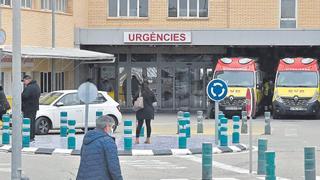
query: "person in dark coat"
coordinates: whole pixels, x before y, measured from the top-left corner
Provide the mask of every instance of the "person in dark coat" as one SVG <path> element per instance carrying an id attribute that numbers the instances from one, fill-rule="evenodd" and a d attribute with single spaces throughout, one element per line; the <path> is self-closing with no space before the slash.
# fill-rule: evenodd
<path id="1" fill-rule="evenodd" d="M 119 161 L 117 147 L 114 139 L 112 136 L 114 123 L 112 117 L 106 116 L 102 116 L 96 120 L 96 129 L 94 130 L 88 131 L 84 137 L 80 155 L 81 157 L 80 165 L 77 176 L 77 180 L 122 180 L 121 170 Z"/>
<path id="2" fill-rule="evenodd" d="M 24 118 L 30 118 L 30 141 L 34 141 L 36 131 L 35 128 L 35 123 L 36 113 L 39 109 L 39 97 L 40 99 L 41 92 L 40 88 L 35 80 L 32 80 L 32 77 L 28 75 L 25 75 L 23 78 L 23 82 L 25 87 L 22 93 L 22 110 Z"/>
<path id="3" fill-rule="evenodd" d="M 6 111 L 10 109 L 10 105 L 7 99 L 2 86 L 0 86 L 0 119 L 2 119 L 2 116 L 8 112 Z"/>
<path id="4" fill-rule="evenodd" d="M 133 75 L 131 81 L 131 88 L 132 98 L 133 100 L 137 98 L 139 96 L 140 84 L 139 80 L 138 79 L 135 75 Z"/>
<path id="5" fill-rule="evenodd" d="M 156 98 L 154 94 L 150 89 L 148 86 L 148 82 L 144 82 L 142 85 L 141 90 L 141 95 L 143 98 L 143 100 L 144 108 L 137 111 L 136 114 L 136 118 L 138 122 L 138 125 L 136 129 L 136 139 L 135 143 L 138 144 L 139 144 L 139 139 L 140 131 L 143 125 L 144 120 L 145 121 L 147 130 L 147 137 L 145 142 L 146 144 L 150 144 L 151 143 L 150 139 L 151 135 L 151 120 L 154 119 L 154 108 L 156 101 L 157 103 Z M 136 97 L 135 101 L 137 99 Z"/>

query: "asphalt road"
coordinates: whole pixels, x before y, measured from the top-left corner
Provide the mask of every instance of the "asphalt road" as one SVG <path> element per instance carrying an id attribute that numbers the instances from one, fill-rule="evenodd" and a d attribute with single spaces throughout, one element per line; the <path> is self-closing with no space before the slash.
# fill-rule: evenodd
<path id="1" fill-rule="evenodd" d="M 320 120 L 272 120 L 272 135 L 266 136 L 262 134 L 261 130 L 263 130 L 264 120 L 260 118 L 253 121 L 255 129 L 253 140 L 256 147 L 258 138 L 264 138 L 268 139 L 268 149 L 276 151 L 276 173 L 279 178 L 299 180 L 304 179 L 304 169 L 303 148 L 306 146 L 316 146 L 318 150 L 320 146 L 319 136 L 320 138 Z M 201 179 L 201 155 L 192 156 L 158 156 L 120 157 L 121 165 L 124 179 L 133 180 L 144 180 L 177 179 L 181 180 L 186 179 Z M 75 178 L 79 164 L 79 157 L 71 156 L 54 155 L 50 156 L 42 155 L 23 155 L 23 171 L 31 179 L 39 180 L 48 179 L 56 180 L 58 179 L 67 180 Z M 248 152 L 242 152 L 244 153 L 224 154 L 214 155 L 213 169 L 214 177 L 221 180 L 240 180 L 263 179 L 263 176 L 251 175 L 248 172 L 249 165 Z M 167 115 L 154 121 L 155 130 L 155 134 L 161 134 L 161 129 L 169 127 L 168 133 L 175 133 L 175 122 L 173 116 Z M 0 179 L 6 180 L 10 178 L 10 153 L 0 153 Z M 248 135 L 241 135 L 241 142 L 248 145 Z M 257 159 L 257 152 L 254 152 L 254 159 L 253 163 L 254 171 L 256 171 Z M 206 125 L 211 126 L 214 124 L 209 120 L 205 120 Z M 317 162 L 320 162 L 319 150 L 317 152 Z M 318 177 L 320 175 L 320 166 L 317 166 Z"/>

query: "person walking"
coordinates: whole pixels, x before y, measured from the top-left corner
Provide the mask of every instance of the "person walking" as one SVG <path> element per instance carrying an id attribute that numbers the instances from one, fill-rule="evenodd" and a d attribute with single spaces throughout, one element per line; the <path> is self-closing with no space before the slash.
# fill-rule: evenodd
<path id="1" fill-rule="evenodd" d="M 10 109 L 10 105 L 7 99 L 2 86 L 0 84 L 0 118 L 2 121 L 2 116 L 8 112 L 6 111 Z"/>
<path id="2" fill-rule="evenodd" d="M 145 142 L 146 144 L 150 144 L 151 143 L 150 139 L 151 135 L 151 120 L 154 119 L 154 106 L 155 106 L 157 101 L 156 100 L 154 93 L 152 92 L 148 86 L 148 82 L 146 81 L 142 84 L 141 89 L 141 94 L 140 94 L 143 98 L 143 105 L 144 107 L 136 112 L 136 118 L 138 122 L 138 125 L 136 129 L 136 138 L 135 143 L 138 144 L 139 144 L 139 139 L 140 131 L 143 125 L 143 124 L 145 120 L 147 131 L 147 137 Z M 137 99 L 136 97 L 135 101 Z"/>
<path id="3" fill-rule="evenodd" d="M 80 153 L 81 157 L 80 164 L 77 176 L 77 180 L 122 180 L 121 170 L 119 161 L 117 147 L 114 138 L 112 137 L 114 122 L 112 117 L 108 116 L 102 116 L 96 120 L 96 129 L 87 132 L 87 133 L 84 137 L 83 142 Z"/>
<path id="4" fill-rule="evenodd" d="M 31 76 L 27 75 L 26 74 L 23 78 L 23 83 L 25 87 L 24 88 L 22 94 L 22 110 L 24 118 L 30 118 L 30 141 L 34 141 L 35 135 L 36 134 L 35 123 L 36 113 L 39 109 L 39 100 L 41 93 L 41 92 L 40 88 L 35 80 L 33 80 Z"/>

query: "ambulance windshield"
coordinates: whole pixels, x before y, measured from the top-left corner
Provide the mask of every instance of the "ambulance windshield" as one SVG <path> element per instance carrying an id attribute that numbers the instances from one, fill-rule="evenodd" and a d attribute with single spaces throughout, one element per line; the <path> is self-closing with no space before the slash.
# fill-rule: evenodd
<path id="1" fill-rule="evenodd" d="M 254 85 L 254 72 L 246 71 L 217 71 L 215 74 L 215 78 L 218 78 L 223 80 L 227 83 L 229 87 L 253 87 Z"/>
<path id="2" fill-rule="evenodd" d="M 277 80 L 276 85 L 279 87 L 318 87 L 318 77 L 317 72 L 298 71 L 289 71 L 285 72 L 279 72 L 277 75 Z"/>

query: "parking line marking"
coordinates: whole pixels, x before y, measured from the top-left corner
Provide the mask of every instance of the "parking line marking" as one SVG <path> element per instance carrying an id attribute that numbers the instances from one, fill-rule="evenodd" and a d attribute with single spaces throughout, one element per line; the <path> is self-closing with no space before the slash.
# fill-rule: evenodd
<path id="1" fill-rule="evenodd" d="M 192 154 L 189 149 L 171 149 L 173 155 L 191 155 Z"/>

